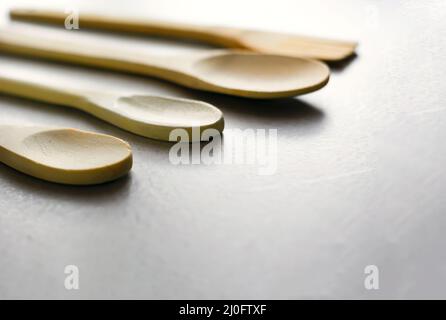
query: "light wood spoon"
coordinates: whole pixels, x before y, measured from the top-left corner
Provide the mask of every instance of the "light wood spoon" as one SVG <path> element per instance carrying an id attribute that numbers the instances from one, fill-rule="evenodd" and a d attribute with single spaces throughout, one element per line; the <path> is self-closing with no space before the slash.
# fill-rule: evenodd
<path id="1" fill-rule="evenodd" d="M 29 56 L 99 67 L 161 78 L 187 87 L 197 89 L 250 98 L 271 98 L 290 97 L 314 91 L 325 86 L 329 78 L 329 69 L 324 63 L 314 60 L 274 55 L 269 55 L 246 52 L 237 52 L 226 50 L 207 50 L 194 52 L 173 56 L 151 56 L 140 54 L 114 46 L 98 47 L 78 41 L 66 41 L 39 36 L 10 30 L 2 30 L 0 34 L 0 51 Z"/>
<path id="2" fill-rule="evenodd" d="M 52 182 L 75 185 L 87 185 L 98 184 L 114 180 L 123 176 L 129 172 L 132 166 L 132 153 L 129 144 L 117 138 L 107 135 L 73 129 L 27 126 L 0 125 L 0 161 L 9 166 L 29 175 Z"/>
<path id="3" fill-rule="evenodd" d="M 87 28 L 127 32 L 168 37 L 192 39 L 216 45 L 232 48 L 246 49 L 261 53 L 305 57 L 329 61 L 341 60 L 353 54 L 357 45 L 355 42 L 339 41 L 290 34 L 278 33 L 223 27 L 202 26 L 161 21 L 153 21 L 146 19 L 140 21 L 136 20 L 82 13 L 79 18 L 81 27 Z M 25 21 L 43 22 L 63 26 L 68 15 L 64 12 L 22 9 L 11 9 L 10 16 L 14 19 Z"/>
<path id="4" fill-rule="evenodd" d="M 116 94 L 68 89 L 5 77 L 0 74 L 0 93 L 12 95 L 50 103 L 72 107 L 79 109 L 125 130 L 146 137 L 160 140 L 169 141 L 169 135 L 172 130 L 179 128 L 184 129 L 188 132 L 190 137 L 196 137 L 192 133 L 193 128 L 207 129 L 212 128 L 222 132 L 224 128 L 224 121 L 222 112 L 212 105 L 198 101 L 183 99 L 140 95 L 120 96 Z"/>

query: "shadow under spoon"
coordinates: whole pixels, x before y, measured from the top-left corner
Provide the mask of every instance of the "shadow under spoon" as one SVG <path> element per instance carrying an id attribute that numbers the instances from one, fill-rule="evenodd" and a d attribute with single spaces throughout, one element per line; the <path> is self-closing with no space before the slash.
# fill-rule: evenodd
<path id="1" fill-rule="evenodd" d="M 209 104 L 193 100 L 163 97 L 143 95 L 120 96 L 112 93 L 94 92 L 68 89 L 5 77 L 0 75 L 0 93 L 17 96 L 59 105 L 63 105 L 79 109 L 116 126 L 135 134 L 154 139 L 166 141 L 170 141 L 169 137 L 172 130 L 177 129 L 185 129 L 191 138 L 196 138 L 192 133 L 194 128 L 203 131 L 207 129 L 214 129 L 221 133 L 224 128 L 224 121 L 222 112 L 217 108 Z"/>
<path id="2" fill-rule="evenodd" d="M 322 62 L 310 59 L 269 54 L 261 54 L 243 51 L 219 50 L 203 50 L 179 54 L 172 56 L 158 56 L 139 53 L 132 50 L 126 50 L 117 45 L 100 46 L 77 39 L 68 40 L 58 39 L 51 39 L 46 35 L 39 32 L 24 33 L 11 28 L 0 31 L 0 51 L 16 54 L 84 65 L 155 77 L 176 83 L 190 88 L 250 98 L 275 98 L 290 97 L 315 91 L 325 86 L 329 79 L 330 69 Z"/>
<path id="3" fill-rule="evenodd" d="M 108 182 L 121 177 L 128 173 L 132 166 L 132 153 L 129 144 L 120 139 L 107 135 L 67 128 L 60 128 L 24 126 L 0 125 L 0 161 L 9 166 L 29 175 L 51 182 L 74 185 L 90 185 Z"/>

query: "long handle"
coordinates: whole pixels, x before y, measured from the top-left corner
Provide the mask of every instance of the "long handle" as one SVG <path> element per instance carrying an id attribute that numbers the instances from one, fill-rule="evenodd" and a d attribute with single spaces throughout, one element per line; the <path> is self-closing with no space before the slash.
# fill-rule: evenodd
<path id="1" fill-rule="evenodd" d="M 122 110 L 113 108 L 113 104 L 116 98 L 110 94 L 95 92 L 84 92 L 80 90 L 62 88 L 54 85 L 44 85 L 36 83 L 3 76 L 0 73 L 0 94 L 2 93 L 43 102 L 71 107 L 84 111 L 100 119 L 130 132 L 147 137 L 152 138 L 169 141 L 169 131 L 162 137 L 160 133 L 163 129 L 156 130 L 155 126 L 150 127 L 148 124 L 141 125 L 146 119 L 142 116 L 130 117 Z M 97 103 L 94 101 L 106 101 L 109 103 Z"/>
<path id="2" fill-rule="evenodd" d="M 227 27 L 203 26 L 181 23 L 157 21 L 148 19 L 138 20 L 131 18 L 121 18 L 83 13 L 79 16 L 80 27 L 104 30 L 135 33 L 196 40 L 224 47 L 248 50 L 263 53 L 286 55 L 294 57 L 306 57 L 329 61 L 338 61 L 352 55 L 357 45 L 356 42 L 343 41 L 291 34 L 285 34 Z M 48 23 L 63 26 L 66 20 L 71 20 L 70 14 L 61 12 L 29 9 L 12 9 L 10 13 L 11 18 L 24 21 Z"/>
<path id="3" fill-rule="evenodd" d="M 220 46 L 235 48 L 243 48 L 236 36 L 243 31 L 232 28 L 201 26 L 183 23 L 168 22 L 146 19 L 139 21 L 135 19 L 129 19 L 113 17 L 109 17 L 92 14 L 82 13 L 79 18 L 80 22 L 80 28 L 84 27 L 94 29 L 154 35 L 164 37 L 183 38 L 196 40 Z M 66 20 L 70 18 L 70 14 L 62 12 L 30 9 L 11 9 L 10 14 L 11 18 L 18 20 L 35 22 L 46 23 L 64 26 Z"/>
<path id="4" fill-rule="evenodd" d="M 77 93 L 73 90 L 38 84 L 39 83 L 25 81 L 0 75 L 0 93 L 21 97 L 43 102 L 80 108 L 86 103 L 86 99 L 81 94 Z"/>
<path id="5" fill-rule="evenodd" d="M 164 79 L 169 81 L 178 82 L 179 78 L 183 79 L 186 76 L 180 71 L 183 61 L 179 58 L 171 59 L 170 57 L 142 55 L 129 50 L 122 49 L 115 46 L 97 46 L 84 42 L 76 40 L 75 42 L 47 38 L 37 32 L 35 35 L 22 33 L 15 30 L 5 29 L 0 31 L 0 52 L 3 52 L 52 60 L 108 69 L 143 75 L 148 75 Z M 189 59 L 184 54 L 185 62 Z"/>

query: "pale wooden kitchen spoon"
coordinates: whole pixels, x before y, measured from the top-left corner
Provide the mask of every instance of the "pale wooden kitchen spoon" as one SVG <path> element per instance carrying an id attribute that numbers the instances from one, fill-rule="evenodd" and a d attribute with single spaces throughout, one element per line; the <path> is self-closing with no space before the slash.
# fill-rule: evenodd
<path id="1" fill-rule="evenodd" d="M 169 134 L 174 129 L 184 129 L 188 132 L 190 137 L 196 137 L 192 133 L 193 128 L 205 129 L 212 128 L 222 132 L 224 127 L 223 113 L 218 108 L 206 103 L 192 100 L 144 95 L 137 95 L 121 96 L 113 93 L 93 92 L 56 87 L 52 85 L 45 85 L 7 77 L 0 74 L 0 93 L 12 95 L 55 104 L 77 108 L 125 130 L 142 136 L 160 140 L 169 141 Z"/>
<path id="2" fill-rule="evenodd" d="M 127 32 L 168 37 L 192 39 L 216 45 L 232 48 L 246 49 L 261 53 L 313 58 L 328 61 L 335 61 L 344 59 L 354 53 L 357 44 L 354 42 L 331 40 L 291 34 L 268 32 L 235 28 L 192 25 L 183 23 L 178 23 L 145 19 L 141 20 L 126 18 L 110 17 L 86 13 L 82 13 L 79 18 L 81 27 L 87 28 Z M 63 12 L 27 9 L 11 9 L 10 16 L 14 19 L 25 21 L 43 22 L 62 26 L 69 15 Z"/>
<path id="3" fill-rule="evenodd" d="M 121 177 L 128 173 L 132 166 L 132 153 L 129 144 L 117 138 L 107 135 L 67 128 L 57 128 L 28 126 L 0 125 L 0 161 L 9 166 L 29 175 L 52 182 L 75 185 L 88 185 L 104 183 Z"/>
<path id="4" fill-rule="evenodd" d="M 150 56 L 114 46 L 96 46 L 76 40 L 70 41 L 55 39 L 50 39 L 37 33 L 29 34 L 6 29 L 0 32 L 0 51 L 23 55 L 104 68 L 156 77 L 166 80 L 191 88 L 250 98 L 271 98 L 290 97 L 314 91 L 324 87 L 328 81 L 330 70 L 324 63 L 311 59 L 224 50 L 209 50 L 189 52 L 173 56 Z"/>

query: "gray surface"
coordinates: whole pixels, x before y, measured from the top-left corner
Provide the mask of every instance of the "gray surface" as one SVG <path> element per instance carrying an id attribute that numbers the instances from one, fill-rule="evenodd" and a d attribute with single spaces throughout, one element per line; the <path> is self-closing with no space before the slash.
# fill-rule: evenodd
<path id="1" fill-rule="evenodd" d="M 129 141 L 134 148 L 135 166 L 130 177 L 107 185 L 88 188 L 65 187 L 35 180 L 0 164 L 0 298 L 442 298 L 446 298 L 445 216 L 446 158 L 446 87 L 444 83 L 446 38 L 445 1 L 219 1 L 76 1 L 78 8 L 146 17 L 165 17 L 178 20 L 247 26 L 359 40 L 360 45 L 356 59 L 334 69 L 330 84 L 321 91 L 297 99 L 263 102 L 193 92 L 159 81 L 95 70 L 0 56 L 0 71 L 34 79 L 132 92 L 165 94 L 202 99 L 213 103 L 224 111 L 228 128 L 278 128 L 278 172 L 271 176 L 259 176 L 254 166 L 174 166 L 168 162 L 169 144 L 136 137 L 77 111 L 0 96 L 1 122 L 28 122 L 76 127 L 113 134 Z M 80 291 L 67 291 L 64 287 L 64 265 L 77 264 L 80 269 Z M 366 291 L 363 285 L 365 265 L 376 264 L 380 270 L 380 291 Z M 136 44 L 169 49 L 193 45 L 131 39 Z M 3 13 L 11 5 L 36 5 L 35 1 L 2 1 L 0 7 Z M 74 6 L 66 1 L 58 1 L 60 8 Z M 43 6 L 53 1 L 38 1 Z"/>

